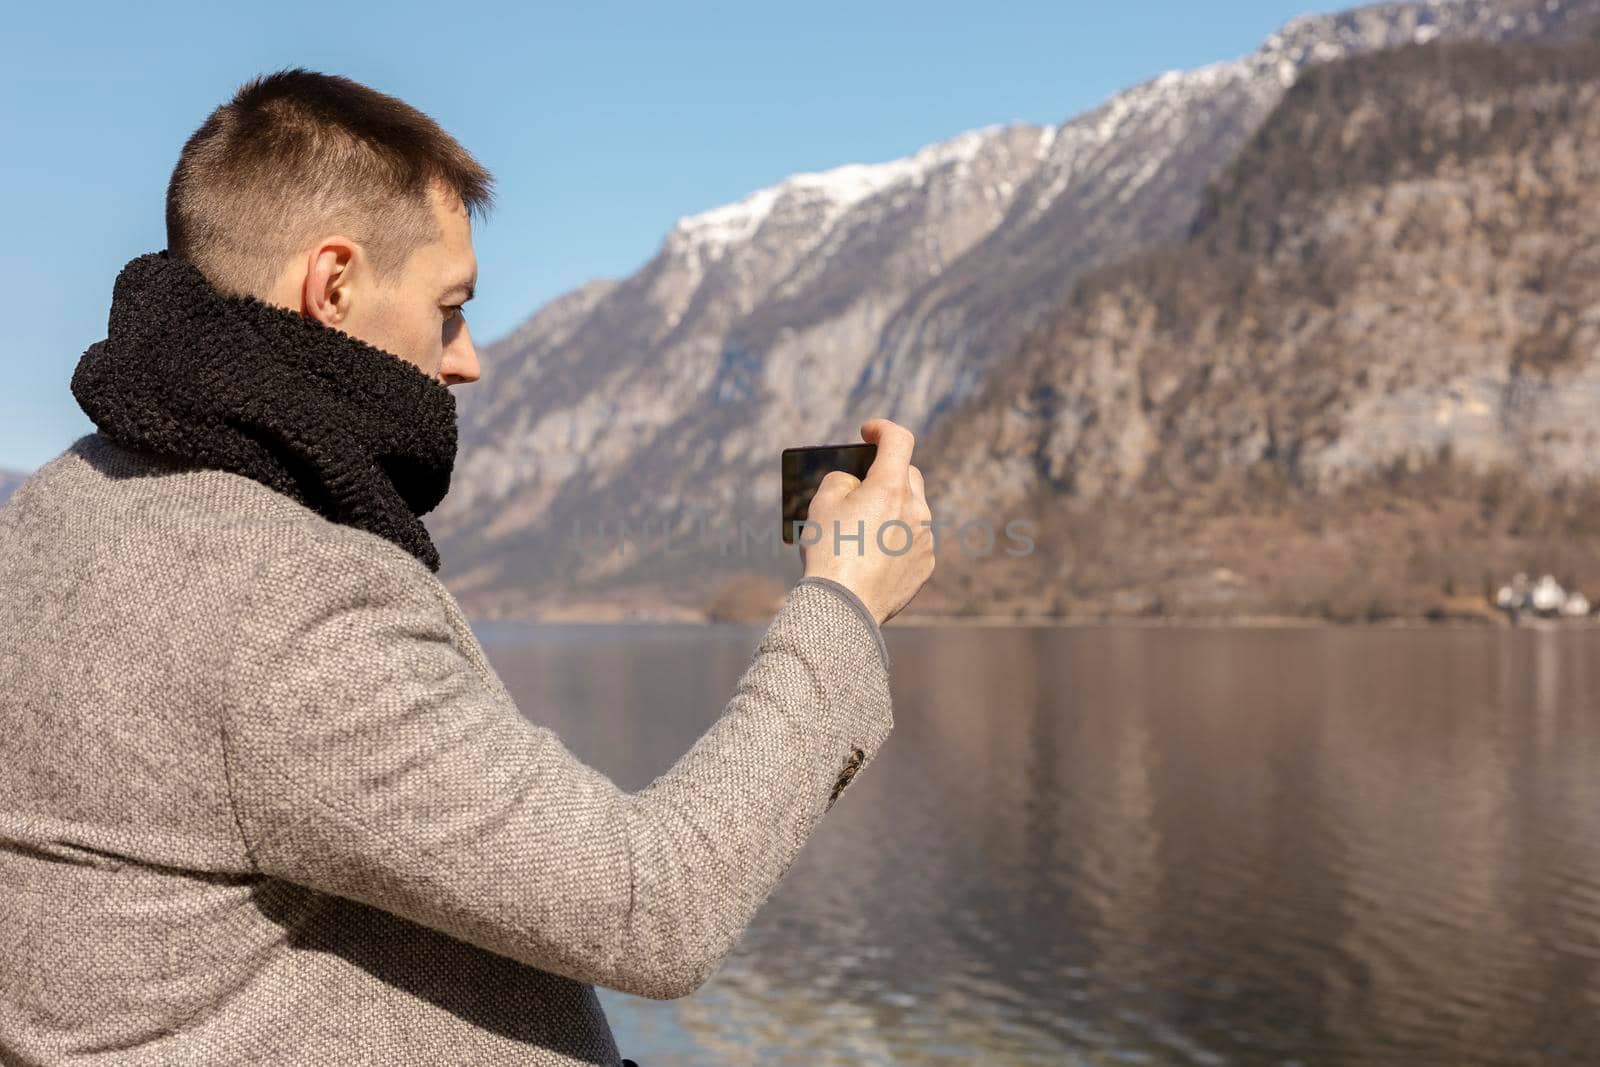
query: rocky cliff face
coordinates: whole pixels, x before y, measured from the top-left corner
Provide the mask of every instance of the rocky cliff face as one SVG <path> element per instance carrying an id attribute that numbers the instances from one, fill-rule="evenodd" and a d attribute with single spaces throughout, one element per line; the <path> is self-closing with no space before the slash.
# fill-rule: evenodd
<path id="1" fill-rule="evenodd" d="M 1433 39 L 1542 40 L 1572 36 L 1600 14 L 1600 0 L 1461 0 L 1430 4 L 1388 4 L 1294 21 L 1249 57 L 1190 72 L 1165 74 L 1057 127 L 1001 126 L 972 131 L 903 160 L 794 177 L 731 206 L 679 221 L 651 262 L 628 280 L 593 282 L 545 307 L 517 332 L 485 352 L 486 378 L 462 396 L 463 447 L 451 495 L 429 522 L 445 553 L 444 576 L 470 610 L 486 618 L 531 614 L 537 607 L 586 598 L 703 608 L 717 582 L 743 570 L 771 574 L 795 567 L 789 553 L 732 553 L 704 548 L 747 529 L 776 530 L 776 451 L 787 444 L 853 440 L 861 418 L 883 412 L 925 432 L 970 402 L 993 368 L 1068 297 L 1083 274 L 1185 236 L 1208 188 L 1301 74 L 1321 63 Z M 1101 458 L 1070 466 L 1077 491 L 1126 482 L 1153 429 L 1134 420 Z M 672 555 L 600 537 L 601 524 L 662 532 L 658 545 L 701 546 Z M 1322 460 L 1330 472 L 1362 462 L 1332 452 Z M 1025 484 L 1018 457 L 1010 457 L 1007 476 Z M 1210 210 L 1237 196 L 1219 188 Z"/>
<path id="2" fill-rule="evenodd" d="M 925 441 L 926 468 L 940 473 L 934 511 L 989 516 L 1027 513 L 1044 525 L 1036 558 L 990 562 L 951 554 L 954 603 L 972 605 L 1019 598 L 1032 610 L 1189 611 L 1272 610 L 1325 612 L 1344 588 L 1389 598 L 1388 610 L 1425 611 L 1434 600 L 1476 592 L 1496 571 L 1559 565 L 1569 582 L 1600 579 L 1582 544 L 1600 530 L 1590 496 L 1600 468 L 1600 160 L 1590 148 L 1600 134 L 1600 43 L 1545 47 L 1434 42 L 1309 70 L 1205 198 L 1189 238 L 1088 277 L 962 410 Z M 1049 606 L 1033 593 L 1054 589 Z"/>

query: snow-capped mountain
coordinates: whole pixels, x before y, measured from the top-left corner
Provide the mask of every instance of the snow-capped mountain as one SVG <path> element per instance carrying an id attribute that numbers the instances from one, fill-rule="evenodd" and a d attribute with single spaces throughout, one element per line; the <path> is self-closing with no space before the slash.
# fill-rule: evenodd
<path id="1" fill-rule="evenodd" d="M 1600 14 L 1600 0 L 1440 0 L 1429 3 L 1392 3 L 1294 20 L 1248 56 L 1187 72 L 1167 72 L 1053 128 L 1010 123 L 969 131 L 900 160 L 797 175 L 730 205 L 677 221 L 650 262 L 628 279 L 595 281 L 554 301 L 484 354 L 485 378 L 462 395 L 462 447 L 451 494 L 428 523 L 444 549 L 444 576 L 471 611 L 486 617 L 528 614 L 537 603 L 635 590 L 685 603 L 707 599 L 706 580 L 740 569 L 772 569 L 789 563 L 586 554 L 573 543 L 580 526 L 696 515 L 730 528 L 742 521 L 775 526 L 777 450 L 790 444 L 853 440 L 861 418 L 884 413 L 922 432 L 967 397 L 1084 272 L 1185 234 L 1206 190 L 1309 64 L 1441 37 L 1523 41 L 1573 36 Z"/>
<path id="2" fill-rule="evenodd" d="M 928 418 L 969 394 L 996 356 L 1011 352 L 1018 338 L 1084 269 L 1112 261 L 1183 233 L 1197 208 L 1204 183 L 1222 170 L 1303 69 L 1312 64 L 1442 37 L 1496 40 L 1542 40 L 1580 32 L 1600 11 L 1592 0 L 1531 0 L 1521 3 L 1490 0 L 1438 0 L 1427 3 L 1384 4 L 1292 20 L 1251 55 L 1189 71 L 1165 73 L 1060 126 L 1046 157 L 1020 189 L 1009 217 L 950 270 L 910 295 L 881 334 L 876 354 L 849 402 L 849 411 L 884 410 L 907 424 L 926 425 Z"/>

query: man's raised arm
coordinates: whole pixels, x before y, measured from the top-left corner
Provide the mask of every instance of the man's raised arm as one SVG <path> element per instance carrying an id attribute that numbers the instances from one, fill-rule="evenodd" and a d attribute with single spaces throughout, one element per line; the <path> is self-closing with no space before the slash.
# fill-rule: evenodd
<path id="1" fill-rule="evenodd" d="M 332 535 L 284 551 L 263 563 L 241 608 L 218 704 L 230 792 L 246 847 L 260 872 L 372 905 L 543 970 L 658 1000 L 688 995 L 715 972 L 851 776 L 872 760 L 893 725 L 887 661 L 876 615 L 847 588 L 825 577 L 806 577 L 789 592 L 720 718 L 664 776 L 632 795 L 571 754 L 557 735 L 522 718 L 443 587 L 416 561 L 388 549 Z"/>

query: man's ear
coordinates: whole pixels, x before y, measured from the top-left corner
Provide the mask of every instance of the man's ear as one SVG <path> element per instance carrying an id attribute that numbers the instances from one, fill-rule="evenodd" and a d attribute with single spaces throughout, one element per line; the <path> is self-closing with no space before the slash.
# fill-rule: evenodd
<path id="1" fill-rule="evenodd" d="M 306 269 L 301 292 L 301 313 L 330 326 L 336 326 L 348 318 L 352 302 L 354 273 L 360 258 L 360 249 L 354 241 L 343 235 L 331 235 L 316 243 L 307 253 Z"/>

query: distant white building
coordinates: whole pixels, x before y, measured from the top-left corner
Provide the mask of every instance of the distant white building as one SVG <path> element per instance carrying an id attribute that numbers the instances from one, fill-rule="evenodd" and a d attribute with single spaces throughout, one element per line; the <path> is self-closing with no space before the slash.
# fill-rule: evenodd
<path id="1" fill-rule="evenodd" d="M 1582 618 L 1590 615 L 1594 607 L 1584 594 L 1576 590 L 1569 592 L 1549 573 L 1542 575 L 1537 582 L 1532 582 L 1527 574 L 1518 572 L 1511 582 L 1496 590 L 1495 605 L 1515 619 L 1525 613 L 1546 617 Z"/>
<path id="2" fill-rule="evenodd" d="M 1551 574 L 1544 574 L 1534 586 L 1531 592 L 1530 600 L 1533 610 L 1542 615 L 1550 615 L 1561 611 L 1567 600 L 1567 593 Z"/>

